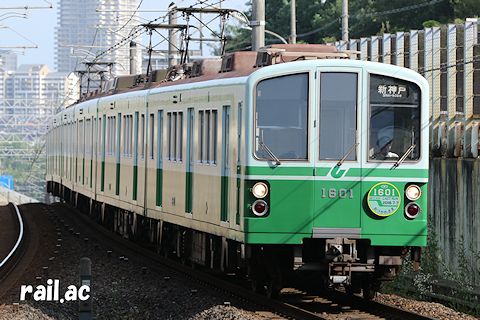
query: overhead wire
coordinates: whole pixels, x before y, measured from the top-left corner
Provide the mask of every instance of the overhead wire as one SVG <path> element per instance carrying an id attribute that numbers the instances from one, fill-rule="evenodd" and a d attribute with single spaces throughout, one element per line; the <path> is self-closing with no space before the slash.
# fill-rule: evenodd
<path id="1" fill-rule="evenodd" d="M 122 30 L 131 22 L 133 18 L 137 13 L 144 0 L 140 0 L 140 1 L 137 7 L 134 11 L 132 15 L 130 17 L 127 22 L 125 22 L 123 26 L 118 29 L 117 32 L 121 31 Z"/>

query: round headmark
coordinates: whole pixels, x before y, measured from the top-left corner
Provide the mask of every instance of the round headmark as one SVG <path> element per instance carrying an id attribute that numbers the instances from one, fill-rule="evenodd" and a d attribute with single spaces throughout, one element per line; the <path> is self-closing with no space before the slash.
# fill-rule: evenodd
<path id="1" fill-rule="evenodd" d="M 399 209 L 401 201 L 400 194 L 399 190 L 392 184 L 387 182 L 380 182 L 373 186 L 370 190 L 367 196 L 367 202 L 369 207 L 374 214 L 378 216 L 383 217 L 389 216 L 396 212 Z"/>

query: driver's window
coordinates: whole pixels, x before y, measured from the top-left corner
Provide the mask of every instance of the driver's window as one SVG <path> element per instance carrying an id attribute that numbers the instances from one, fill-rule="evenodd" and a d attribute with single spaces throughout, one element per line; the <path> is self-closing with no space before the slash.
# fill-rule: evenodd
<path id="1" fill-rule="evenodd" d="M 372 74 L 370 77 L 370 114 L 369 125 L 370 129 L 369 138 L 369 160 L 385 160 L 396 161 L 411 148 L 414 148 L 408 155 L 407 160 L 417 160 L 420 155 L 420 90 L 418 85 L 404 80 L 386 76 Z"/>
<path id="2" fill-rule="evenodd" d="M 308 90 L 309 82 L 309 73 L 301 73 L 263 80 L 257 85 L 256 94 L 255 121 L 255 154 L 258 159 L 267 160 L 272 160 L 272 155 L 281 160 L 304 160 L 308 159 L 308 108 L 309 102 Z"/>

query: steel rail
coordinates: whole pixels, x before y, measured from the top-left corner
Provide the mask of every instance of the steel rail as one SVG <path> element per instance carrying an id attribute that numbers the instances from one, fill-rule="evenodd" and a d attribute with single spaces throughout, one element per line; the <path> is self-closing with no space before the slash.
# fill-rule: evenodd
<path id="1" fill-rule="evenodd" d="M 21 216 L 20 212 L 16 204 L 12 203 L 9 204 L 12 204 L 15 209 L 19 222 L 19 235 L 17 240 L 14 246 L 10 252 L 0 264 L 0 268 L 2 268 L 14 254 L 20 245 L 23 239 L 24 231 L 24 227 L 23 220 Z"/>
<path id="2" fill-rule="evenodd" d="M 74 212 L 70 211 L 73 207 L 65 204 L 58 204 L 54 210 L 60 209 L 63 215 L 67 214 L 70 220 L 94 233 L 96 236 L 105 237 L 115 249 L 120 248 L 123 250 L 129 251 L 132 256 L 142 257 L 148 261 L 150 269 L 155 270 L 161 265 L 163 267 L 184 275 L 193 280 L 221 290 L 231 295 L 259 306 L 266 307 L 273 314 L 292 319 L 328 319 L 325 315 L 321 313 L 294 301 L 275 300 L 247 289 L 243 286 L 206 272 L 192 268 L 172 259 L 163 257 L 152 251 L 130 240 L 119 237 L 103 226 L 97 223 L 87 215 L 75 209 Z M 366 312 L 379 317 L 383 314 L 385 319 L 397 319 L 408 320 L 412 319 L 425 320 L 433 320 L 433 318 L 425 316 L 390 305 L 374 301 L 368 301 L 357 296 L 349 296 L 336 291 L 317 296 L 317 297 L 331 299 L 336 303 L 344 303 L 359 310 L 361 312 Z"/>

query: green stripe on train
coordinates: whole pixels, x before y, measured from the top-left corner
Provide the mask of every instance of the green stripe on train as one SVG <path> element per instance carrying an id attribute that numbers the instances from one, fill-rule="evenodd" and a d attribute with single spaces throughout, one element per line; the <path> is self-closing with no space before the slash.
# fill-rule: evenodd
<path id="1" fill-rule="evenodd" d="M 221 179 L 221 221 L 228 221 L 228 194 L 229 190 L 228 185 L 228 176 L 222 176 Z"/>
<path id="2" fill-rule="evenodd" d="M 138 166 L 133 166 L 133 185 L 132 198 L 133 200 L 137 200 L 137 196 L 138 178 Z"/>
<path id="3" fill-rule="evenodd" d="M 93 159 L 91 159 L 90 162 L 90 187 L 91 189 L 93 185 L 92 182 L 93 178 L 92 180 L 93 174 Z"/>
<path id="4" fill-rule="evenodd" d="M 156 177 L 156 206 L 162 206 L 162 194 L 163 176 L 163 171 L 161 168 L 157 168 Z"/>
<path id="5" fill-rule="evenodd" d="M 101 192 L 104 192 L 105 174 L 105 161 L 102 161 L 101 168 Z"/>
<path id="6" fill-rule="evenodd" d="M 118 195 L 119 195 L 120 191 L 120 163 L 117 163 L 116 166 L 116 190 L 115 194 Z"/>
<path id="7" fill-rule="evenodd" d="M 186 193 L 185 202 L 185 212 L 190 213 L 192 212 L 192 208 L 193 190 L 193 176 L 192 172 L 186 172 L 186 180 L 185 195 Z"/>
<path id="8" fill-rule="evenodd" d="M 272 168 L 271 167 L 247 166 L 245 169 L 245 175 L 260 175 L 283 176 L 313 176 L 313 174 L 315 169 L 315 176 L 327 176 L 332 168 L 330 167 L 318 167 L 314 169 L 311 167 L 288 167 L 280 166 Z M 398 168 L 394 170 L 379 168 L 349 168 L 345 174 L 346 177 L 407 177 L 428 178 L 428 169 L 404 169 Z"/>
<path id="9" fill-rule="evenodd" d="M 85 158 L 83 158 L 82 161 L 82 185 L 86 184 L 85 183 Z"/>

